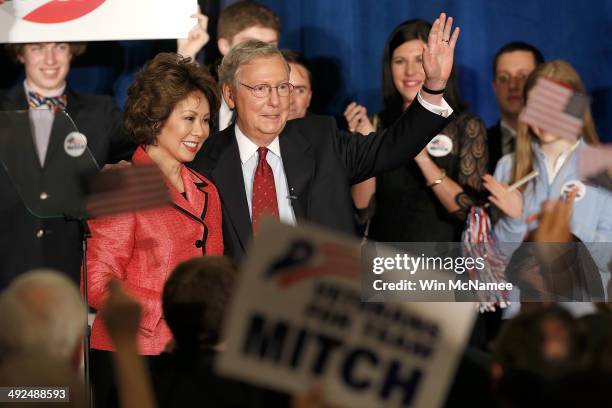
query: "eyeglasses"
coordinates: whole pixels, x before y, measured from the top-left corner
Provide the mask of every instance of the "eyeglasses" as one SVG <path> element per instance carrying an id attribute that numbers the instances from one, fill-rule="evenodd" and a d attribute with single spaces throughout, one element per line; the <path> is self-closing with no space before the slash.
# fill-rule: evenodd
<path id="1" fill-rule="evenodd" d="M 266 84 L 259 84 L 254 86 L 250 86 L 241 82 L 238 82 L 242 85 L 249 89 L 254 96 L 258 98 L 265 98 L 269 96 L 272 89 L 276 89 L 279 97 L 286 97 L 290 95 L 293 90 L 293 85 L 287 82 L 279 84 L 278 86 L 273 86 Z"/>
<path id="2" fill-rule="evenodd" d="M 304 95 L 308 93 L 309 89 L 305 86 L 299 86 L 301 85 L 295 86 L 294 84 L 293 88 L 293 92 L 299 95 Z"/>
<path id="3" fill-rule="evenodd" d="M 503 73 L 496 75 L 495 81 L 502 85 L 506 85 L 510 84 L 511 81 L 515 81 L 519 84 L 524 84 L 528 76 L 528 74 L 519 73 L 519 74 L 515 76 L 506 73 Z"/>

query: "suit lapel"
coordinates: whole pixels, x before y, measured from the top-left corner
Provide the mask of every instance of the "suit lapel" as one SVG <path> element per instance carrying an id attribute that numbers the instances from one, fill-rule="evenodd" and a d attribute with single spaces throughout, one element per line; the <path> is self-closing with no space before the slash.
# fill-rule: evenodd
<path id="1" fill-rule="evenodd" d="M 25 114 L 12 115 L 6 118 L 13 120 L 12 125 L 6 127 L 8 135 L 11 130 L 17 129 L 21 130 L 22 134 L 9 137 L 5 140 L 8 144 L 3 153 L 13 152 L 17 151 L 17 154 L 4 154 L 5 161 L 12 163 L 11 167 L 15 169 L 17 165 L 21 166 L 25 166 L 38 174 L 40 169 L 40 162 L 37 155 L 33 130 L 28 113 L 29 108 L 25 92 L 23 83 L 21 82 L 11 88 L 5 95 L 5 99 L 0 102 L 0 109 L 10 111 L 25 111 Z M 9 144 L 15 144 L 19 148 L 11 147 Z"/>
<path id="2" fill-rule="evenodd" d="M 5 95 L 5 99 L 1 103 L 0 109 L 10 111 L 14 110 L 19 111 L 26 111 L 24 115 L 19 114 L 10 118 L 18 121 L 11 126 L 7 126 L 7 129 L 21 129 L 23 134 L 19 135 L 14 138 L 8 138 L 6 142 L 15 143 L 20 146 L 18 149 L 8 148 L 7 152 L 18 150 L 18 158 L 14 155 L 5 155 L 6 160 L 10 161 L 16 165 L 27 166 L 36 170 L 38 174 L 40 167 L 40 162 L 37 155 L 36 147 L 34 141 L 34 133 L 28 113 L 29 109 L 27 96 L 26 96 L 23 83 L 20 82 L 9 90 Z"/>
<path id="3" fill-rule="evenodd" d="M 5 98 L 2 102 L 2 110 L 25 110 L 29 109 L 27 97 L 25 93 L 23 82 L 20 82 L 13 87 L 5 94 Z"/>
<path id="4" fill-rule="evenodd" d="M 309 199 L 310 195 L 308 191 L 309 184 L 314 175 L 315 162 L 309 151 L 311 147 L 309 141 L 293 127 L 289 124 L 280 135 L 279 140 L 281 155 L 286 176 L 290 196 L 292 196 L 292 207 L 297 220 L 307 218 L 309 207 Z"/>
<path id="5" fill-rule="evenodd" d="M 77 129 L 72 127 L 72 123 L 63 112 L 55 112 L 54 118 L 49 139 L 47 151 L 44 163 L 46 164 L 50 163 L 57 150 L 62 146 L 63 147 L 64 141 L 68 134 Z"/>
<path id="6" fill-rule="evenodd" d="M 164 177 L 164 180 L 169 191 L 171 202 L 173 207 L 187 216 L 200 223 L 204 224 L 203 220 L 205 216 L 208 205 L 208 193 L 204 188 L 209 184 L 185 166 L 181 167 L 181 177 L 187 198 L 186 198 L 172 185 L 168 179 Z M 144 148 L 140 146 L 133 156 L 132 160 L 135 165 L 156 165 L 146 152 Z"/>
<path id="7" fill-rule="evenodd" d="M 189 204 L 193 211 L 193 214 L 197 215 L 200 219 L 204 219 L 205 217 L 208 206 L 208 192 L 204 189 L 209 184 L 195 173 L 186 167 L 183 167 L 183 179 Z"/>
<path id="8" fill-rule="evenodd" d="M 13 182 L 26 204 L 41 202 L 36 192 L 40 193 L 41 172 L 40 161 L 39 161 L 34 143 L 28 111 L 24 111 L 13 115 L 6 115 L 0 125 L 0 132 L 8 136 L 0 137 L 0 168 L 3 163 L 8 172 L 10 178 Z M 20 132 L 15 135 L 15 131 Z"/>
<path id="9" fill-rule="evenodd" d="M 229 220 L 237 235 L 244 251 L 246 244 L 250 240 L 252 233 L 251 223 L 245 189 L 240 157 L 237 143 L 234 131 L 234 126 L 231 126 L 219 135 L 222 139 L 220 148 L 214 152 L 211 152 L 210 159 L 214 162 L 216 159 L 216 165 L 212 163 L 207 164 L 213 166 L 211 177 L 219 191 L 224 209 L 223 218 Z"/>
<path id="10" fill-rule="evenodd" d="M 208 204 L 208 193 L 204 189 L 208 183 L 198 177 L 183 165 L 181 172 L 182 179 L 187 199 L 172 186 L 169 186 L 172 203 L 175 208 L 187 215 L 191 218 L 203 224 L 203 219 L 205 216 Z"/>

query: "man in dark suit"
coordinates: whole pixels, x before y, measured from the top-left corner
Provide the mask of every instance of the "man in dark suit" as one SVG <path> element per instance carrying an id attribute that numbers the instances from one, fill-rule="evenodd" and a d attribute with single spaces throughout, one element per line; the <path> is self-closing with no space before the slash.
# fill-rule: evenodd
<path id="1" fill-rule="evenodd" d="M 84 44 L 55 43 L 7 44 L 7 49 L 19 63 L 23 64 L 25 69 L 25 81 L 0 93 L 0 110 L 6 111 L 15 110 L 40 109 L 66 110 L 80 132 L 86 136 L 88 147 L 100 167 L 106 164 L 129 158 L 134 148 L 124 135 L 120 111 L 109 96 L 80 95 L 71 90 L 66 81 L 72 58 L 84 51 Z M 0 273 L 0 290 L 16 276 L 30 269 L 42 267 L 48 267 L 64 271 L 78 284 L 81 259 L 79 226 L 75 223 L 69 223 L 60 218 L 40 219 L 29 212 L 4 168 L 0 167 L 0 174 Z M 40 160 L 45 162 L 41 175 L 61 166 L 60 155 L 51 155 L 51 146 L 63 145 L 65 136 L 53 132 L 44 148 L 49 153 Z M 33 156 L 32 169 L 39 169 L 41 165 Z M 41 190 L 40 199 L 53 200 Z M 28 135 L 17 135 L 17 137 L 28 137 Z"/>
<path id="2" fill-rule="evenodd" d="M 442 14 L 433 26 L 423 58 L 426 80 L 418 99 L 396 123 L 384 132 L 374 133 L 366 137 L 339 131 L 333 119 L 314 115 L 287 122 L 292 86 L 289 82 L 289 67 L 276 47 L 259 41 L 248 41 L 235 47 L 224 57 L 219 73 L 223 94 L 228 106 L 237 112 L 236 124 L 210 138 L 199 153 L 192 165 L 215 183 L 222 198 L 225 251 L 238 261 L 244 256 L 247 243 L 258 231 L 260 216 L 271 213 L 290 225 L 305 219 L 347 233 L 354 233 L 350 186 L 411 160 L 447 123 L 452 110 L 441 97 L 452 67 L 454 48 L 458 35 L 458 29 L 451 35 L 452 19 Z"/>
<path id="3" fill-rule="evenodd" d="M 501 118 L 496 124 L 487 130 L 489 157 L 489 173 L 493 174 L 498 160 L 504 155 L 514 152 L 515 137 L 518 125 L 518 116 L 523 106 L 523 87 L 528 76 L 544 59 L 540 51 L 531 45 L 523 42 L 512 42 L 505 45 L 496 53 L 493 64 L 493 74 L 494 78 L 492 84 L 499 105 Z"/>

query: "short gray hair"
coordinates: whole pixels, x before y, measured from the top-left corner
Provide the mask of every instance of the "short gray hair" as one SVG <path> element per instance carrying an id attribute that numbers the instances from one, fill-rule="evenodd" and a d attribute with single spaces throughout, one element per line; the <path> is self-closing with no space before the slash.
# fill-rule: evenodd
<path id="1" fill-rule="evenodd" d="M 87 322 L 87 311 L 77 286 L 66 276 L 60 272 L 48 269 L 38 269 L 26 273 L 16 278 L 0 296 L 0 359 L 4 359 L 7 355 L 31 353 L 35 351 L 43 352 L 52 357 L 68 362 L 83 338 Z"/>
<path id="2" fill-rule="evenodd" d="M 289 74 L 290 68 L 279 49 L 274 45 L 257 40 L 248 40 L 233 47 L 224 57 L 218 71 L 220 84 L 228 84 L 234 86 L 237 84 L 237 78 L 240 72 L 241 66 L 249 63 L 257 58 L 265 57 L 278 56 L 283 62 Z"/>

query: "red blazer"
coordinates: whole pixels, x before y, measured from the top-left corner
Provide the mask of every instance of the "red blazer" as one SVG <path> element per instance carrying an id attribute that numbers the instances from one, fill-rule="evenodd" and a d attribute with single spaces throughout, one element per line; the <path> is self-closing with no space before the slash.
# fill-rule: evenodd
<path id="1" fill-rule="evenodd" d="M 138 340 L 140 354 L 150 355 L 161 353 L 172 337 L 171 333 L 162 316 L 162 291 L 168 276 L 179 263 L 197 256 L 223 254 L 220 199 L 216 187 L 200 174 L 183 166 L 181 172 L 187 200 L 168 182 L 172 203 L 165 207 L 99 218 L 88 222 L 92 235 L 88 242 L 87 260 L 88 276 L 88 303 L 97 310 L 105 303 L 107 285 L 112 276 L 120 279 L 125 289 L 138 300 L 143 308 Z M 114 350 L 113 343 L 106 331 L 102 320 L 98 315 L 92 325 L 91 348 L 103 350 Z M 139 147 L 132 157 L 133 165 L 154 164 L 143 148 Z"/>

